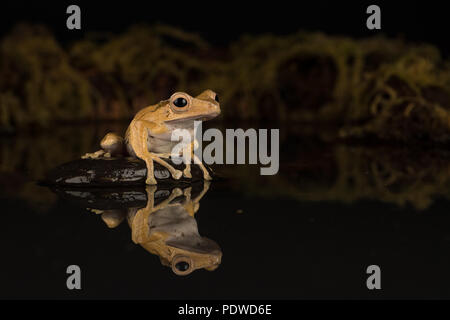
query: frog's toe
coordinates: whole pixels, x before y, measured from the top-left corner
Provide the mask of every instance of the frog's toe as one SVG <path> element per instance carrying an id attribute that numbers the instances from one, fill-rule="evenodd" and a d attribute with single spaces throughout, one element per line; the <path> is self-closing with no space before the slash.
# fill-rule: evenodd
<path id="1" fill-rule="evenodd" d="M 87 153 L 80 158 L 84 159 L 96 159 L 101 157 L 105 155 L 105 154 L 104 150 L 99 150 L 93 153 Z"/>
<path id="2" fill-rule="evenodd" d="M 183 193 L 181 189 L 180 188 L 175 188 L 172 192 L 172 196 L 173 194 L 174 198 L 181 197 L 179 196 L 183 195 Z"/>
<path id="3" fill-rule="evenodd" d="M 94 158 L 94 154 L 92 153 L 88 153 L 84 154 L 82 157 L 81 155 L 81 159 L 90 159 Z"/>
<path id="4" fill-rule="evenodd" d="M 204 172 L 203 176 L 204 178 L 204 180 L 211 181 L 212 179 L 211 175 L 207 172 Z"/>
<path id="5" fill-rule="evenodd" d="M 175 170 L 173 174 L 172 173 L 172 177 L 176 180 L 179 180 L 183 174 L 183 172 L 179 170 Z"/>
<path id="6" fill-rule="evenodd" d="M 152 176 L 148 176 L 146 180 L 146 184 L 149 185 L 156 185 L 157 183 L 156 179 Z"/>
<path id="7" fill-rule="evenodd" d="M 184 168 L 183 175 L 184 177 L 188 178 L 192 178 L 191 172 L 190 169 L 186 168 L 185 170 Z"/>

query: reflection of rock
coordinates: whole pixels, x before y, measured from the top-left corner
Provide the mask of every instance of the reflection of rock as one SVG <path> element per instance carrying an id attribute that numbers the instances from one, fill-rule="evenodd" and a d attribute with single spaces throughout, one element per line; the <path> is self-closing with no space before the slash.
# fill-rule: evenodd
<path id="1" fill-rule="evenodd" d="M 102 219 L 109 228 L 114 228 L 121 224 L 123 220 L 127 219 L 132 231 L 132 240 L 151 253 L 159 256 L 162 264 L 171 267 L 174 272 L 179 275 L 186 275 L 198 269 L 215 270 L 221 262 L 222 252 L 217 243 L 207 238 L 200 236 L 194 215 L 199 210 L 199 202 L 209 188 L 209 182 L 200 181 L 183 188 L 173 185 L 146 186 L 145 188 L 70 188 L 70 189 L 59 187 L 52 189 L 62 197 L 68 200 L 88 209 L 92 212 L 101 215 Z"/>
<path id="2" fill-rule="evenodd" d="M 100 159 L 79 159 L 60 165 L 49 172 L 45 178 L 44 183 L 50 185 L 73 186 L 126 186 L 145 185 L 147 170 L 144 161 L 134 158 L 102 158 Z M 189 182 L 203 179 L 203 173 L 198 165 L 194 164 L 191 167 L 192 178 L 188 178 L 182 177 L 178 180 L 174 180 L 167 169 L 158 163 L 154 161 L 154 175 L 159 183 Z M 163 159 L 180 171 L 184 169 L 184 164 L 175 164 L 167 159 Z"/>
<path id="3" fill-rule="evenodd" d="M 147 197 L 144 187 L 110 188 L 80 188 L 74 187 L 70 188 L 66 187 L 56 187 L 51 189 L 62 198 L 78 204 L 79 206 L 91 208 L 97 210 L 124 210 L 135 207 L 144 207 L 147 202 Z"/>

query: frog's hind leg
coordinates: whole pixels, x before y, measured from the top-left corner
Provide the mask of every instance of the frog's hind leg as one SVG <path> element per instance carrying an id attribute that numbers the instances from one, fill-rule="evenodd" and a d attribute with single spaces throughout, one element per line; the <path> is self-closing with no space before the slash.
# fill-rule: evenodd
<path id="1" fill-rule="evenodd" d="M 192 178 L 191 169 L 191 163 L 194 152 L 195 142 L 190 143 L 187 147 L 183 149 L 183 156 L 185 167 L 185 168 L 183 171 L 183 173 L 184 177 L 191 178 Z"/>
<path id="2" fill-rule="evenodd" d="M 188 178 L 192 178 L 191 171 L 191 163 L 192 161 L 200 167 L 203 173 L 203 178 L 208 181 L 212 180 L 212 178 L 208 171 L 200 159 L 196 156 L 194 151 L 198 147 L 198 143 L 195 139 L 188 147 L 183 150 L 183 155 L 185 166 L 186 166 L 183 172 L 184 176 Z M 190 154 L 190 157 L 186 156 Z"/>
<path id="3" fill-rule="evenodd" d="M 145 161 L 147 169 L 147 175 L 146 184 L 158 184 L 154 176 L 154 168 L 153 161 L 155 161 L 166 168 L 171 174 L 173 178 L 177 180 L 181 177 L 182 173 L 181 171 L 176 169 L 169 164 L 163 160 L 157 155 L 153 153 L 148 150 L 148 136 L 150 131 L 157 133 L 157 126 L 153 122 L 149 121 L 141 120 L 130 123 L 130 129 L 128 138 L 128 142 L 131 146 L 134 153 L 137 157 Z"/>
<path id="4" fill-rule="evenodd" d="M 101 141 L 100 144 L 101 147 L 105 152 L 110 154 L 110 156 L 115 156 L 124 155 L 125 151 L 125 145 L 123 137 L 120 136 L 114 133 L 110 132 L 111 133 L 107 133 Z"/>
<path id="5" fill-rule="evenodd" d="M 182 174 L 182 172 L 181 171 L 176 169 L 171 165 L 161 158 L 156 154 L 150 152 L 151 156 L 152 154 L 152 159 L 161 165 L 168 169 L 171 174 L 173 178 L 177 180 L 181 178 Z"/>
<path id="6" fill-rule="evenodd" d="M 107 133 L 101 141 L 100 143 L 101 149 L 93 153 L 87 153 L 80 158 L 85 159 L 94 159 L 102 157 L 108 157 L 122 155 L 124 154 L 124 139 L 120 136 L 114 133 Z"/>
<path id="7" fill-rule="evenodd" d="M 212 180 L 212 178 L 209 172 L 206 168 L 205 166 L 199 158 L 194 154 L 192 156 L 194 160 L 194 163 L 198 165 L 201 169 L 203 173 L 203 178 L 208 181 Z"/>
<path id="8" fill-rule="evenodd" d="M 180 179 L 183 174 L 184 173 L 175 168 L 165 160 L 163 159 L 168 159 L 172 156 L 171 155 L 170 153 L 157 153 L 149 152 L 153 160 L 154 161 L 155 161 L 167 169 L 171 174 L 173 178 L 177 180 Z"/>

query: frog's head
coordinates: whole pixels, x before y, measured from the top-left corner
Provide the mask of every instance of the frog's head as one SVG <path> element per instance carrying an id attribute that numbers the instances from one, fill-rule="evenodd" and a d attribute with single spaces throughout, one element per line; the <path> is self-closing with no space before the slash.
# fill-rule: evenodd
<path id="1" fill-rule="evenodd" d="M 214 118 L 220 114 L 220 108 L 218 95 L 211 90 L 206 90 L 199 95 L 195 97 L 193 97 L 184 92 L 177 92 L 172 95 L 169 100 L 163 101 L 166 111 L 166 118 L 165 122 L 172 123 L 187 121 L 202 120 L 202 121 Z"/>
<path id="2" fill-rule="evenodd" d="M 195 243 L 191 243 L 186 239 L 177 239 L 167 240 L 168 235 L 160 232 L 155 232 L 152 236 L 150 241 L 140 243 L 146 250 L 159 256 L 162 265 L 170 267 L 175 274 L 182 276 L 187 275 L 196 270 L 203 269 L 210 271 L 213 271 L 218 268 L 221 263 L 222 257 L 222 253 L 221 249 L 216 242 L 205 237 L 195 239 Z"/>
<path id="3" fill-rule="evenodd" d="M 206 238 L 202 238 L 202 248 L 181 248 L 171 247 L 171 250 L 174 256 L 168 257 L 167 261 L 161 260 L 163 264 L 170 266 L 173 272 L 178 275 L 187 275 L 198 269 L 204 269 L 210 271 L 217 269 L 221 262 L 222 252 L 219 246 L 213 241 Z"/>

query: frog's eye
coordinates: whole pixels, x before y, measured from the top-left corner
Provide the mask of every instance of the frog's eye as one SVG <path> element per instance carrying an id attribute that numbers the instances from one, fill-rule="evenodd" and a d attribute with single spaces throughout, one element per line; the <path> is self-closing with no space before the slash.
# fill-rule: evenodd
<path id="1" fill-rule="evenodd" d="M 219 102 L 219 97 L 216 93 L 215 100 L 217 102 Z"/>
<path id="2" fill-rule="evenodd" d="M 178 271 L 183 272 L 187 271 L 189 268 L 190 267 L 188 262 L 184 261 L 182 261 L 178 262 L 175 266 L 175 267 Z"/>
<path id="3" fill-rule="evenodd" d="M 173 111 L 178 112 L 187 110 L 190 104 L 191 99 L 190 98 L 187 94 L 183 93 L 174 93 L 170 99 L 170 105 Z"/>
<path id="4" fill-rule="evenodd" d="M 186 275 L 192 272 L 194 268 L 193 267 L 193 263 L 192 261 L 188 256 L 176 255 L 172 261 L 172 269 L 175 274 L 180 275 Z"/>
<path id="5" fill-rule="evenodd" d="M 173 104 L 177 107 L 181 108 L 186 106 L 187 104 L 187 100 L 185 98 L 181 97 L 178 98 L 173 101 Z"/>

